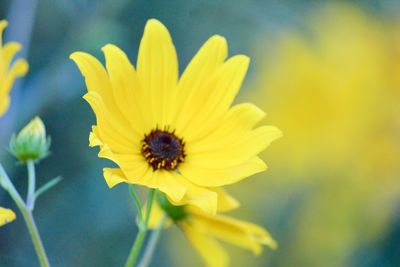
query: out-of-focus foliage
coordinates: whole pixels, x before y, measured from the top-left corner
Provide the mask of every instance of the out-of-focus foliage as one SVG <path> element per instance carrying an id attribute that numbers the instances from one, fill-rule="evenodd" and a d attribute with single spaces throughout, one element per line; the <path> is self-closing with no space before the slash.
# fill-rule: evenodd
<path id="1" fill-rule="evenodd" d="M 364 246 L 370 246 L 384 238 L 395 218 L 400 199 L 400 111 L 399 107 L 400 85 L 400 24 L 377 17 L 354 6 L 341 4 L 329 6 L 319 10 L 307 22 L 303 32 L 286 30 L 274 42 L 268 41 L 267 45 L 261 44 L 262 52 L 268 50 L 262 70 L 258 70 L 253 97 L 270 115 L 269 120 L 281 127 L 285 137 L 266 156 L 271 167 L 275 171 L 269 177 L 282 184 L 304 194 L 292 216 L 287 240 L 281 242 L 282 256 L 274 266 L 354 266 L 354 255 Z"/>

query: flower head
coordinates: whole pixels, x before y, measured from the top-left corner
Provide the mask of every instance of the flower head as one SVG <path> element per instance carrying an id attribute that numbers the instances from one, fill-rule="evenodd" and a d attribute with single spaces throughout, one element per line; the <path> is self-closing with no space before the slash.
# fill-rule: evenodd
<path id="1" fill-rule="evenodd" d="M 246 177 L 266 169 L 266 164 L 256 155 L 282 134 L 276 127 L 268 126 L 254 127 L 266 114 L 251 103 L 239 104 L 231 107 L 233 101 L 240 88 L 248 67 L 249 59 L 243 55 L 234 56 L 227 60 L 227 44 L 224 38 L 217 35 L 210 38 L 201 48 L 179 78 L 177 55 L 169 33 L 165 26 L 154 18 L 147 22 L 140 45 L 136 69 L 130 62 L 125 53 L 115 46 L 109 44 L 103 47 L 106 61 L 106 70 L 97 59 L 83 52 L 76 52 L 71 55 L 85 78 L 88 92 L 84 97 L 89 103 L 96 114 L 97 125 L 93 127 L 90 136 L 90 146 L 100 146 L 99 156 L 113 160 L 120 167 L 112 169 L 108 168 L 104 169 L 104 175 L 109 187 L 121 182 L 144 185 L 164 192 L 172 203 L 188 203 L 196 205 L 209 212 L 215 213 L 217 204 L 217 194 L 208 188 L 235 183 Z"/>
<path id="2" fill-rule="evenodd" d="M 224 267 L 228 265 L 229 259 L 227 253 L 217 240 L 221 240 L 251 251 L 257 256 L 261 253 L 263 244 L 275 250 L 277 245 L 275 241 L 265 229 L 260 226 L 224 215 L 211 215 L 193 206 L 175 206 L 171 204 L 165 196 L 160 194 L 157 202 L 152 211 L 150 221 L 150 227 L 155 228 L 162 220 L 164 213 L 170 219 L 166 221 L 166 226 L 171 225 L 173 221 L 185 234 L 189 240 L 199 253 L 207 264 L 207 266 L 214 267 Z M 217 191 L 221 204 L 218 210 L 219 212 L 232 210 L 238 206 L 238 202 L 221 189 Z"/>
<path id="3" fill-rule="evenodd" d="M 17 136 L 13 136 L 10 142 L 10 150 L 13 155 L 18 158 L 21 162 L 25 162 L 29 160 L 38 161 L 46 157 L 49 153 L 50 142 L 50 138 L 46 137 L 46 132 L 45 127 L 42 121 L 39 117 L 36 117 L 28 123 L 18 134 Z"/>
<path id="4" fill-rule="evenodd" d="M 10 104 L 9 93 L 11 89 L 14 82 L 15 78 L 23 76 L 27 73 L 28 69 L 28 63 L 23 59 L 18 59 L 12 64 L 13 57 L 21 48 L 20 44 L 16 42 L 12 42 L 6 43 L 3 47 L 2 38 L 2 34 L 7 25 L 7 21 L 1 19 L 0 24 L 0 116 L 2 116 L 7 110 Z"/>
<path id="5" fill-rule="evenodd" d="M 15 220 L 16 216 L 14 212 L 12 210 L 1 207 L 0 208 L 0 226 L 2 226 L 6 224 Z"/>

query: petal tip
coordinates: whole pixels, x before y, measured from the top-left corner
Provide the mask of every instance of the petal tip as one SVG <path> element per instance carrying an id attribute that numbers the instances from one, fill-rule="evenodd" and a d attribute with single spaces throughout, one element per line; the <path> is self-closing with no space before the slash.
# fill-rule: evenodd
<path id="1" fill-rule="evenodd" d="M 225 37 L 217 34 L 214 35 L 210 37 L 210 41 L 211 41 L 222 44 L 227 45 L 227 41 Z"/>
<path id="2" fill-rule="evenodd" d="M 117 48 L 118 47 L 113 44 L 109 43 L 105 45 L 100 49 L 104 52 L 103 53 L 108 50 L 112 50 L 117 49 Z"/>
<path id="3" fill-rule="evenodd" d="M 107 184 L 107 185 L 110 189 L 119 184 L 123 182 L 126 182 L 126 179 L 120 169 L 107 168 L 103 168 L 103 175 Z"/>
<path id="4" fill-rule="evenodd" d="M 78 64 L 79 61 L 87 55 L 88 55 L 87 53 L 80 51 L 76 51 L 72 53 L 71 53 L 69 57 L 72 60 L 76 63 Z"/>
<path id="5" fill-rule="evenodd" d="M 156 29 L 160 29 L 164 30 L 165 29 L 166 31 L 166 28 L 164 24 L 158 20 L 154 18 L 150 19 L 146 22 L 145 28 L 145 32 L 151 30 Z"/>
<path id="6" fill-rule="evenodd" d="M 23 59 L 20 59 L 15 62 L 15 75 L 19 77 L 22 76 L 23 76 L 27 73 L 29 69 L 29 65 L 27 61 Z"/>
<path id="7" fill-rule="evenodd" d="M 7 20 L 0 20 L 0 33 L 6 28 L 8 24 Z"/>
<path id="8" fill-rule="evenodd" d="M 69 58 L 74 61 L 76 61 L 77 57 L 79 57 L 79 54 L 82 52 L 74 52 L 70 54 Z"/>

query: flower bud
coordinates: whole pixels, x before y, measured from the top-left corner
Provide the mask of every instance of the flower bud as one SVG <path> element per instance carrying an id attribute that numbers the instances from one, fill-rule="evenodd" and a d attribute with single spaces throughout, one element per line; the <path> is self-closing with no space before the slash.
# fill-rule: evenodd
<path id="1" fill-rule="evenodd" d="M 50 142 L 50 138 L 46 138 L 46 132 L 45 127 L 42 121 L 39 117 L 36 117 L 28 123 L 16 136 L 14 134 L 10 142 L 10 151 L 20 162 L 25 163 L 29 160 L 38 161 L 46 157 L 49 153 Z"/>

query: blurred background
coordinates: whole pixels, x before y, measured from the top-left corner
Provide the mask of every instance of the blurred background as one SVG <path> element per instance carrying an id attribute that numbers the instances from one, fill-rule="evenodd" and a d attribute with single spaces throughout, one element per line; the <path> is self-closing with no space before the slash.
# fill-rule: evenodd
<path id="1" fill-rule="evenodd" d="M 1 0 L 0 17 L 10 21 L 3 39 L 21 42 L 24 48 L 20 55 L 29 59 L 30 70 L 26 78 L 16 83 L 12 92 L 12 107 L 0 121 L 0 147 L 6 149 L 10 136 L 37 114 L 42 117 L 52 138 L 52 155 L 38 166 L 38 185 L 58 175 L 64 176 L 62 182 L 39 199 L 35 211 L 35 216 L 52 264 L 56 266 L 122 266 L 135 236 L 134 209 L 126 186 L 121 185 L 109 191 L 102 176 L 102 168 L 113 164 L 97 158 L 97 149 L 88 148 L 88 133 L 96 118 L 82 98 L 86 87 L 76 67 L 68 58 L 72 51 L 83 50 L 102 58 L 100 48 L 107 43 L 113 43 L 124 49 L 134 63 L 145 21 L 150 18 L 158 18 L 168 27 L 176 45 L 182 71 L 196 51 L 209 36 L 217 33 L 227 37 L 231 54 L 244 53 L 253 58 L 250 70 L 237 102 L 253 101 L 268 113 L 266 123 L 278 126 L 285 134 L 262 154 L 269 166 L 269 170 L 228 188 L 243 204 L 233 215 L 265 226 L 280 244 L 277 251 L 266 250 L 260 257 L 227 245 L 231 256 L 231 266 L 272 267 L 308 266 L 343 267 L 349 266 L 382 267 L 400 266 L 400 5 L 397 1 L 302 1 L 254 0 L 236 1 L 154 0 L 150 1 L 108 0 Z M 0 267 L 39 266 L 21 215 L 17 212 L 17 221 L 0 228 Z M 170 229 L 164 233 L 152 266 L 203 266 L 201 259 L 178 229 Z M 22 194 L 26 191 L 26 171 L 2 148 L 0 159 Z M 4 191 L 0 191 L 0 206 L 17 209 Z"/>

